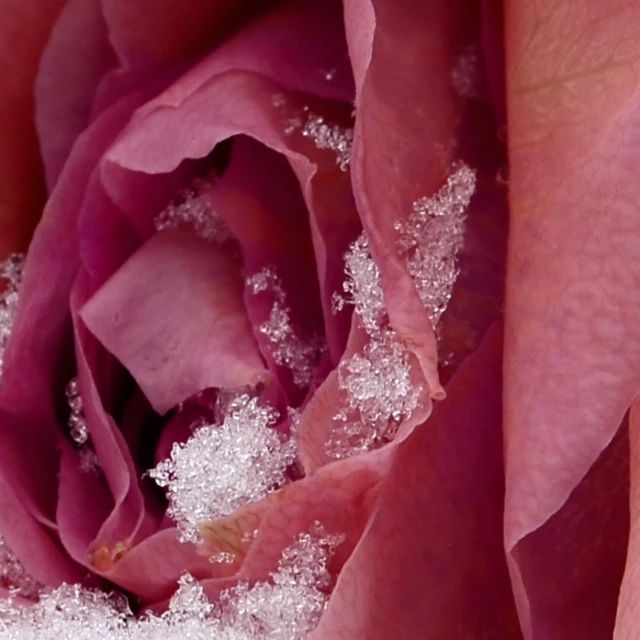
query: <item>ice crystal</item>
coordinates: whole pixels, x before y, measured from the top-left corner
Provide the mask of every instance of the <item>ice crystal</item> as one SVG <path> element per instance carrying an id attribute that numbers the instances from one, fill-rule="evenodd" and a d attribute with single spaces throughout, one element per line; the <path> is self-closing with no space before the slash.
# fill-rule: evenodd
<path id="1" fill-rule="evenodd" d="M 298 336 L 292 324 L 290 308 L 286 305 L 286 295 L 279 278 L 272 268 L 265 268 L 247 279 L 247 284 L 254 295 L 270 292 L 273 298 L 273 304 L 267 321 L 260 325 L 258 329 L 269 341 L 269 352 L 275 363 L 279 366 L 287 367 L 291 370 L 294 384 L 300 388 L 305 388 L 310 385 L 315 369 L 316 364 L 323 351 L 323 346 L 317 337 L 306 342 Z"/>
<path id="2" fill-rule="evenodd" d="M 345 392 L 346 405 L 338 410 L 334 417 L 334 428 L 325 448 L 327 455 L 336 458 L 342 458 L 367 451 L 391 440 L 403 420 L 411 416 L 418 406 L 423 389 L 412 382 L 409 362 L 410 354 L 389 325 L 385 305 L 379 269 L 370 254 L 367 238 L 363 233 L 350 247 L 345 256 L 345 268 L 346 278 L 343 284 L 344 295 L 336 294 L 334 298 L 334 310 L 338 310 L 347 303 L 353 304 L 369 337 L 369 341 L 362 351 L 341 362 L 338 369 L 338 387 Z"/>
<path id="3" fill-rule="evenodd" d="M 285 134 L 290 135 L 298 131 L 305 137 L 311 140 L 317 149 L 332 151 L 335 155 L 335 161 L 341 170 L 346 172 L 349 168 L 354 132 L 353 127 L 344 127 L 337 124 L 330 124 L 326 122 L 325 118 L 312 112 L 306 107 L 286 119 L 285 126 Z M 277 108 L 282 108 L 285 104 L 280 95 L 274 96 L 273 103 Z M 330 81 L 336 75 L 328 72 L 325 78 Z"/>
<path id="4" fill-rule="evenodd" d="M 205 180 L 199 180 L 194 182 L 193 186 L 183 190 L 176 201 L 169 204 L 155 219 L 155 226 L 156 230 L 174 229 L 184 227 L 191 227 L 202 238 L 213 243 L 222 243 L 230 239 L 231 233 L 226 221 L 218 214 L 205 194 L 210 185 Z"/>
<path id="5" fill-rule="evenodd" d="M 267 581 L 252 584 L 242 583 L 221 593 L 219 602 L 214 604 L 207 599 L 202 585 L 189 574 L 183 575 L 165 613 L 158 615 L 151 613 L 135 619 L 123 597 L 85 589 L 78 585 L 64 585 L 42 596 L 39 602 L 30 607 L 16 606 L 11 599 L 0 601 L 0 637 L 5 640 L 93 640 L 100 638 L 115 640 L 304 640 L 315 627 L 326 605 L 330 577 L 327 567 L 329 557 L 344 537 L 328 534 L 317 524 L 312 532 L 299 535 L 293 545 L 284 551 L 277 568 Z"/>
<path id="6" fill-rule="evenodd" d="M 13 326 L 18 301 L 19 289 L 22 279 L 24 264 L 24 255 L 20 254 L 11 254 L 4 262 L 0 263 L 0 376 L 1 378 L 3 367 L 3 357 Z"/>
<path id="7" fill-rule="evenodd" d="M 4 538 L 0 535 L 0 587 L 11 591 L 20 596 L 31 599 L 36 600 L 42 587 L 43 586 L 28 573 L 20 561 L 11 549 Z"/>
<path id="8" fill-rule="evenodd" d="M 407 270 L 413 278 L 418 292 L 432 323 L 435 328 L 451 297 L 454 284 L 459 272 L 457 256 L 463 245 L 466 211 L 475 189 L 476 180 L 474 171 L 464 164 L 459 164 L 443 186 L 434 196 L 419 199 L 414 203 L 412 213 L 406 221 L 397 224 L 396 228 L 399 233 L 399 246 L 407 262 Z"/>
<path id="9" fill-rule="evenodd" d="M 352 146 L 353 142 L 353 128 L 348 128 L 337 125 L 331 125 L 326 123 L 323 117 L 310 113 L 302 129 L 302 135 L 312 140 L 317 148 L 323 150 L 332 150 L 336 155 L 336 162 L 342 171 L 347 171 L 349 166 Z"/>
<path id="10" fill-rule="evenodd" d="M 283 440 L 279 433 L 272 428 L 277 419 L 277 413 L 272 408 L 260 405 L 257 399 L 245 394 L 230 402 L 228 412 L 221 425 L 204 425 L 196 428 L 191 438 L 184 444 L 174 443 L 170 458 L 158 464 L 149 474 L 159 486 L 166 487 L 169 501 L 168 513 L 177 522 L 183 541 L 197 542 L 199 538 L 198 524 L 212 521 L 227 515 L 241 507 L 260 500 L 286 482 L 286 470 L 295 458 L 295 446 L 292 440 Z"/>
<path id="11" fill-rule="evenodd" d="M 408 350 L 398 340 L 396 335 L 391 329 L 386 329 L 369 341 L 361 354 L 357 354 L 342 362 L 338 369 L 338 387 L 346 393 L 347 405 L 334 416 L 335 429 L 326 447 L 327 454 L 336 459 L 367 451 L 392 440 L 402 421 L 410 417 L 419 405 L 423 388 L 412 381 Z"/>
<path id="12" fill-rule="evenodd" d="M 356 312 L 361 318 L 366 331 L 370 336 L 377 335 L 386 316 L 383 290 L 382 290 L 379 267 L 371 257 L 367 238 L 364 232 L 351 245 L 344 257 L 346 278 L 343 284 L 344 296 L 337 293 L 333 295 L 332 304 L 334 312 L 340 311 L 346 303 L 353 304 Z"/>

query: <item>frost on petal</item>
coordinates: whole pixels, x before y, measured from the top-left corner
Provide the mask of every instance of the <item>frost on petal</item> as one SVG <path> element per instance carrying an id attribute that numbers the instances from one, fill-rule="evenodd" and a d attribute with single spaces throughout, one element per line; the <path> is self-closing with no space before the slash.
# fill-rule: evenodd
<path id="1" fill-rule="evenodd" d="M 3 354 L 9 339 L 13 325 L 18 301 L 18 292 L 21 281 L 24 264 L 24 256 L 20 254 L 11 254 L 4 262 L 0 263 L 0 380 L 2 375 L 3 361 Z"/>
<path id="2" fill-rule="evenodd" d="M 215 209 L 205 193 L 211 186 L 207 180 L 197 179 L 192 186 L 182 190 L 177 199 L 167 205 L 156 217 L 154 221 L 156 230 L 173 229 L 188 227 L 192 228 L 199 237 L 213 243 L 221 244 L 230 239 L 232 234 L 225 220 Z"/>
<path id="3" fill-rule="evenodd" d="M 263 293 L 271 294 L 273 301 L 268 319 L 258 327 L 258 331 L 267 338 L 269 353 L 276 365 L 286 367 L 291 371 L 294 384 L 300 388 L 306 388 L 310 386 L 319 358 L 327 350 L 318 337 L 305 341 L 297 333 L 292 322 L 291 311 L 286 302 L 286 295 L 281 281 L 273 268 L 266 267 L 247 279 L 247 284 L 253 296 Z"/>
<path id="4" fill-rule="evenodd" d="M 326 442 L 326 454 L 334 458 L 343 458 L 356 453 L 365 452 L 392 440 L 403 420 L 407 420 L 420 405 L 424 387 L 414 379 L 410 362 L 411 355 L 390 326 L 386 310 L 379 269 L 369 252 L 368 241 L 364 232 L 351 246 L 345 257 L 346 278 L 343 284 L 344 295 L 336 294 L 334 298 L 334 309 L 339 310 L 346 304 L 352 304 L 369 339 L 362 350 L 343 359 L 338 368 L 338 387 L 346 396 L 345 404 L 337 408 L 334 418 L 334 435 Z"/>
<path id="5" fill-rule="evenodd" d="M 317 523 L 309 533 L 302 533 L 282 554 L 276 570 L 271 572 L 267 580 L 254 583 L 242 582 L 221 592 L 219 602 L 213 603 L 207 598 L 201 584 L 190 573 L 183 574 L 165 612 L 159 615 L 150 612 L 135 619 L 123 596 L 84 589 L 79 585 L 64 585 L 42 596 L 41 601 L 31 607 L 16 606 L 11 599 L 0 602 L 0 625 L 6 640 L 94 640 L 99 637 L 111 640 L 155 640 L 162 639 L 219 640 L 304 640 L 315 627 L 326 605 L 330 578 L 327 566 L 329 558 L 342 541 L 342 536 L 328 533 Z"/>
<path id="6" fill-rule="evenodd" d="M 319 151 L 331 151 L 335 156 L 335 162 L 344 173 L 349 167 L 353 137 L 353 127 L 346 127 L 339 124 L 331 124 L 326 121 L 325 117 L 318 115 L 305 106 L 299 111 L 287 116 L 284 127 L 284 131 L 288 136 L 298 132 L 305 138 L 309 139 Z M 285 100 L 280 94 L 276 94 L 273 99 L 273 104 L 277 109 L 287 104 Z"/>
<path id="7" fill-rule="evenodd" d="M 0 587 L 11 591 L 19 595 L 33 600 L 37 599 L 39 593 L 42 585 L 29 574 L 2 536 L 0 536 Z"/>
<path id="8" fill-rule="evenodd" d="M 467 208 L 475 189 L 475 172 L 462 163 L 454 171 L 440 190 L 433 196 L 416 200 L 413 205 L 413 211 L 407 220 L 396 224 L 401 252 L 406 261 L 407 269 L 413 279 L 422 302 L 434 327 L 437 325 L 451 298 L 454 285 L 459 272 L 457 260 L 457 256 L 464 243 L 465 220 Z"/>
<path id="9" fill-rule="evenodd" d="M 257 399 L 245 394 L 230 402 L 227 413 L 221 425 L 199 425 L 186 443 L 173 445 L 170 458 L 157 465 L 149 474 L 160 486 L 167 488 L 169 503 L 168 513 L 177 521 L 183 541 L 197 542 L 200 538 L 200 526 L 228 515 L 233 511 L 263 498 L 286 482 L 286 469 L 295 459 L 294 440 L 284 440 L 273 427 L 277 419 L 277 413 L 270 407 L 261 406 Z"/>

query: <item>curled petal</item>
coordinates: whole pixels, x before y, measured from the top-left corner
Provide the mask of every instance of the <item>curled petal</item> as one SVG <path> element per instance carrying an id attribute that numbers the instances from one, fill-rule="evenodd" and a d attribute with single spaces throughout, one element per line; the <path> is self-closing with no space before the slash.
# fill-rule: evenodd
<path id="1" fill-rule="evenodd" d="M 395 449 L 391 468 L 381 484 L 376 511 L 353 554 L 343 568 L 324 615 L 311 638 L 374 640 L 392 637 L 450 639 L 497 637 L 517 640 L 520 636 L 502 544 L 502 515 L 503 479 L 500 419 L 501 409 L 500 385 L 502 330 L 495 325 L 477 351 L 465 361 L 450 383 L 448 398 L 434 408 L 432 416 Z"/>
<path id="2" fill-rule="evenodd" d="M 525 638 L 533 638 L 550 626 L 545 612 L 537 607 L 537 585 L 525 576 L 519 557 L 520 546 L 559 511 L 613 438 L 640 384 L 640 301 L 637 245 L 640 235 L 638 209 L 640 190 L 635 175 L 640 158 L 640 128 L 638 83 L 640 10 L 622 2 L 606 6 L 587 0 L 579 4 L 511 2 L 506 13 L 511 217 L 507 287 L 505 357 L 506 502 L 505 507 L 505 542 Z M 584 604 L 582 611 L 584 629 L 591 618 L 592 607 Z M 537 562 L 544 556 L 538 549 Z"/>
<path id="3" fill-rule="evenodd" d="M 146 243 L 83 307 L 81 315 L 91 331 L 130 371 L 156 411 L 162 414 L 190 396 L 208 387 L 236 387 L 255 384 L 265 380 L 265 371 L 253 338 L 242 300 L 243 285 L 237 264 L 226 252 L 187 232 L 178 230 L 159 233 Z"/>

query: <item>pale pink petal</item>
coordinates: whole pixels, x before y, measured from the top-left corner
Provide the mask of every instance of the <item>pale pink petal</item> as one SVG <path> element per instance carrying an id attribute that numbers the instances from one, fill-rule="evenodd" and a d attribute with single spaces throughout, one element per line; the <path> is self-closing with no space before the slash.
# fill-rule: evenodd
<path id="1" fill-rule="evenodd" d="M 533 4 L 515 1 L 506 13 L 511 215 L 506 314 L 505 381 L 506 486 L 505 541 L 525 639 L 535 638 L 549 626 L 554 613 L 538 610 L 536 584 L 529 582 L 518 559 L 520 546 L 561 508 L 614 436 L 640 384 L 640 328 L 637 247 L 640 236 L 638 212 L 640 185 L 635 176 L 640 157 L 638 94 L 640 10 L 622 2 L 604 5 L 598 2 Z M 575 612 L 577 628 L 591 619 L 591 604 Z M 537 563 L 551 550 L 538 550 Z"/>
<path id="2" fill-rule="evenodd" d="M 78 136 L 88 125 L 95 92 L 99 82 L 108 69 L 117 63 L 108 40 L 99 0 L 68 0 L 52 30 L 48 43 L 44 50 L 35 82 L 35 118 L 48 188 L 52 189 Z"/>
<path id="3" fill-rule="evenodd" d="M 255 344 L 242 299 L 243 284 L 238 263 L 225 250 L 213 246 L 191 233 L 179 230 L 160 233 L 149 240 L 83 307 L 81 315 L 91 331 L 130 371 L 156 411 L 162 414 L 198 391 L 210 387 L 236 387 L 255 384 L 265 379 L 266 373 Z"/>
<path id="4" fill-rule="evenodd" d="M 520 636 L 502 544 L 502 519 L 503 477 L 501 435 L 501 354 L 502 332 L 499 326 L 491 331 L 480 348 L 462 365 L 449 386 L 447 399 L 436 407 L 432 416 L 405 441 L 396 448 L 392 467 L 381 484 L 379 501 L 374 515 L 353 554 L 344 567 L 319 626 L 310 638 L 317 639 L 381 640 L 393 637 L 431 639 L 496 638 L 517 640 Z"/>

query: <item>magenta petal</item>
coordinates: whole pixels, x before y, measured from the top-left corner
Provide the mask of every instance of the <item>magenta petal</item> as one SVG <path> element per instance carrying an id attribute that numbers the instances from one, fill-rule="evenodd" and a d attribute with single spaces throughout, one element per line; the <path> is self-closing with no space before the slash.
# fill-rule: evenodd
<path id="1" fill-rule="evenodd" d="M 83 307 L 81 315 L 89 328 L 108 350 L 116 356 L 132 374 L 156 411 L 162 414 L 190 396 L 208 387 L 235 387 L 254 384 L 265 379 L 266 372 L 253 337 L 242 299 L 243 285 L 238 265 L 225 250 L 211 245 L 188 231 L 167 231 L 153 236 Z"/>
<path id="2" fill-rule="evenodd" d="M 10 483 L 18 490 L 26 508 L 38 518 L 52 522 L 55 513 L 58 464 L 57 441 L 60 436 L 58 404 L 64 393 L 64 385 L 72 373 L 68 358 L 72 348 L 69 298 L 71 287 L 79 266 L 77 238 L 73 232 L 91 174 L 101 155 L 129 118 L 132 112 L 148 95 L 138 91 L 101 116 L 78 140 L 46 207 L 30 247 L 21 292 L 21 299 L 11 338 L 4 355 L 4 368 L 0 396 L 0 407 L 8 413 L 1 421 L 0 438 L 0 467 L 11 470 Z"/>
<path id="3" fill-rule="evenodd" d="M 527 603 L 532 626 L 532 637 L 545 636 L 551 638 L 611 638 L 629 538 L 629 446 L 626 420 L 612 442 L 603 452 L 560 509 L 541 526 L 519 542 L 512 552 L 528 596 Z M 632 548 L 628 558 L 633 562 Z"/>
<path id="4" fill-rule="evenodd" d="M 10 485 L 0 476 L 0 532 L 10 548 L 20 560 L 29 575 L 45 585 L 54 587 L 63 582 L 77 582 L 84 575 L 79 566 L 75 564 L 51 534 L 26 511 L 24 505 L 16 497 Z"/>
<path id="5" fill-rule="evenodd" d="M 102 0 L 101 4 L 109 29 L 110 38 L 124 67 L 144 67 L 161 68 L 199 53 L 211 45 L 237 23 L 239 18 L 246 14 L 252 3 L 247 0 L 193 0 L 186 4 L 177 3 L 172 0 L 138 0 L 131 2 L 124 0 Z"/>
<path id="6" fill-rule="evenodd" d="M 75 326 L 78 381 L 83 401 L 83 408 L 92 441 L 104 479 L 80 471 L 78 455 L 68 450 L 63 457 L 60 484 L 60 496 L 57 513 L 61 538 L 74 559 L 97 570 L 104 570 L 139 539 L 145 537 L 155 525 L 153 512 L 147 509 L 138 480 L 138 473 L 124 439 L 111 416 L 104 410 L 96 382 L 98 375 L 92 369 L 98 361 L 97 352 L 101 347 L 88 331 L 77 314 L 87 297 L 89 279 L 85 273 L 80 273 L 72 291 L 71 303 Z"/>
<path id="7" fill-rule="evenodd" d="M 640 634 L 640 490 L 639 472 L 640 468 L 640 424 L 638 411 L 640 407 L 636 399 L 631 408 L 629 420 L 630 467 L 630 493 L 629 497 L 630 517 L 630 527 L 625 566 L 623 579 L 620 588 L 614 632 L 613 636 L 614 640 L 635 640 Z M 607 492 L 601 495 L 608 496 L 608 486 Z"/>
<path id="8" fill-rule="evenodd" d="M 341 638 L 374 640 L 392 638 L 407 638 L 461 640 L 468 638 L 496 638 L 516 640 L 520 635 L 502 543 L 502 503 L 504 490 L 501 431 L 501 355 L 502 330 L 499 326 L 493 328 L 477 352 L 467 359 L 450 383 L 448 399 L 436 407 L 431 418 L 398 447 L 392 468 L 382 483 L 377 511 L 352 556 L 342 570 L 325 614 L 311 638 L 329 640 Z"/>
<path id="9" fill-rule="evenodd" d="M 64 164 L 78 136 L 88 124 L 96 88 L 103 75 L 117 63 L 109 42 L 99 0 L 68 0 L 53 28 L 40 62 L 39 72 L 35 82 L 35 92 L 36 122 L 47 183 L 50 191 L 56 182 Z"/>

